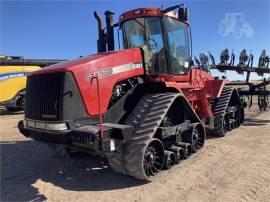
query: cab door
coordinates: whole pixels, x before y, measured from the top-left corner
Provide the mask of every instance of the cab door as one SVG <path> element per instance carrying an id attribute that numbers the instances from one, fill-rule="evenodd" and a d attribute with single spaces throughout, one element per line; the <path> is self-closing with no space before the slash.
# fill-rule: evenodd
<path id="1" fill-rule="evenodd" d="M 190 69 L 191 54 L 190 41 L 190 37 L 189 26 L 183 22 L 180 21 L 176 19 L 168 17 L 164 17 L 163 21 L 166 32 L 167 44 L 167 54 L 169 70 L 169 74 L 175 77 L 186 75 L 187 75 Z"/>

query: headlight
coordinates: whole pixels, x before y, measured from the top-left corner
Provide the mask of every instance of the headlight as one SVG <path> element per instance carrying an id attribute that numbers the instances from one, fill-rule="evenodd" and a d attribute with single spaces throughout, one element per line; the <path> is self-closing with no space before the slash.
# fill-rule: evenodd
<path id="1" fill-rule="evenodd" d="M 36 128 L 42 129 L 46 129 L 46 123 L 42 122 L 36 122 Z"/>
<path id="2" fill-rule="evenodd" d="M 67 130 L 67 126 L 66 123 L 47 123 L 46 128 L 46 130 Z"/>
<path id="3" fill-rule="evenodd" d="M 68 128 L 67 124 L 65 123 L 52 123 L 36 121 L 28 120 L 24 120 L 24 125 L 25 127 L 41 129 L 46 130 L 67 130 Z"/>
<path id="4" fill-rule="evenodd" d="M 34 121 L 27 121 L 27 127 L 35 128 L 36 126 Z"/>

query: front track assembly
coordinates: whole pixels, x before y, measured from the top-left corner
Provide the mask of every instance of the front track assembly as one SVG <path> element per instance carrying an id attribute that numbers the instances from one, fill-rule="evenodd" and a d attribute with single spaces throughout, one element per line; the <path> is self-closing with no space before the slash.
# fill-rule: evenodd
<path id="1" fill-rule="evenodd" d="M 172 123 L 168 126 L 164 127 L 164 119 L 168 119 L 168 114 L 173 113 L 172 106 L 181 95 L 177 93 L 157 93 L 155 94 L 148 94 L 144 95 L 126 120 L 125 124 L 133 126 L 136 135 L 129 141 L 122 146 L 121 151 L 113 152 L 108 155 L 108 160 L 110 165 L 113 170 L 119 173 L 132 176 L 141 180 L 150 180 L 163 169 L 168 169 L 182 160 L 188 158 L 192 153 L 196 152 L 203 147 L 205 139 L 205 132 L 204 127 L 198 120 L 192 124 L 189 119 L 178 123 Z M 160 130 L 164 131 L 168 130 L 175 135 L 162 136 Z M 190 107 L 187 103 L 185 107 Z"/>

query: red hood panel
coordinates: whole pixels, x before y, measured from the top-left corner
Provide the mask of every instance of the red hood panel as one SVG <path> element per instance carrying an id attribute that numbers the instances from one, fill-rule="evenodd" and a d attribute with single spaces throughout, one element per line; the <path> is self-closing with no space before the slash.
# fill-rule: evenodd
<path id="1" fill-rule="evenodd" d="M 139 49 L 127 49 L 129 50 L 113 51 L 105 53 L 101 53 L 93 55 L 82 57 L 74 60 L 63 62 L 48 66 L 32 73 L 29 75 L 36 74 L 57 72 L 68 71 L 73 71 L 78 68 L 86 68 L 90 66 L 94 69 L 98 69 L 99 68 L 94 65 L 101 62 L 102 66 L 106 65 L 106 63 L 111 64 L 112 59 L 115 63 L 115 65 L 119 65 L 124 63 L 124 58 L 120 58 L 122 59 L 118 61 L 114 59 L 116 59 L 120 56 L 125 56 L 128 61 L 131 58 L 136 60 L 136 56 L 134 59 L 134 57 L 137 53 Z M 137 57 L 138 61 L 141 61 L 141 57 Z"/>
<path id="2" fill-rule="evenodd" d="M 98 77 L 100 93 L 100 101 L 101 109 L 102 113 L 106 112 L 110 101 L 113 89 L 116 83 L 129 78 L 140 75 L 144 75 L 144 70 L 142 64 L 142 57 L 141 50 L 137 48 L 132 49 L 128 49 L 119 51 L 114 51 L 106 53 L 102 53 L 81 58 L 71 61 L 60 63 L 50 66 L 44 68 L 29 75 L 45 74 L 49 73 L 64 72 L 71 72 L 73 75 L 77 84 L 79 90 L 84 102 L 86 110 L 89 115 L 95 115 L 99 112 L 98 108 L 99 104 L 97 94 L 97 81 L 95 80 L 90 81 L 92 77 L 96 76 Z"/>

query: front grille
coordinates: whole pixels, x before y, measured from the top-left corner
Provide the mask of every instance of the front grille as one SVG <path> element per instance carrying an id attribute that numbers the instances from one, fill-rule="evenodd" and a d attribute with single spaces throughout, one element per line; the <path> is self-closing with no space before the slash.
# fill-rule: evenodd
<path id="1" fill-rule="evenodd" d="M 84 105 L 72 73 L 68 72 L 57 72 L 59 73 L 42 74 L 38 75 L 34 75 L 28 76 L 27 81 L 26 95 L 25 106 L 25 118 L 30 119 L 36 120 L 53 121 L 70 121 L 76 119 L 84 119 L 88 117 L 86 113 Z"/>
<path id="2" fill-rule="evenodd" d="M 26 101 L 25 106 L 25 117 L 30 119 L 41 120 L 53 120 L 51 121 L 59 120 L 61 106 L 60 97 L 63 87 L 64 73 L 56 73 L 52 74 L 33 75 L 28 77 L 27 80 Z"/>

